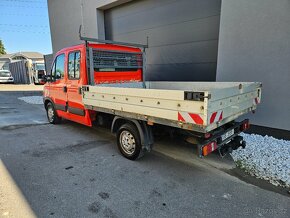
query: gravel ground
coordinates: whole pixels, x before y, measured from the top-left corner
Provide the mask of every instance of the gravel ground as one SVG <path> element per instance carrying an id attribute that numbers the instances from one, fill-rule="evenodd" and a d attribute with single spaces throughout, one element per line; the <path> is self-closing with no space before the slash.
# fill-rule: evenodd
<path id="1" fill-rule="evenodd" d="M 232 156 L 236 163 L 238 167 L 242 168 L 253 176 L 263 179 L 267 180 L 271 183 L 276 186 L 290 187 L 290 141 L 283 140 L 279 140 L 269 136 L 264 136 L 252 134 L 242 134 L 247 143 L 247 147 L 244 149 L 241 148 L 237 150 L 233 151 Z"/>
<path id="2" fill-rule="evenodd" d="M 43 100 L 42 96 L 26 96 L 24 97 L 19 97 L 18 99 L 30 104 L 43 104 Z"/>

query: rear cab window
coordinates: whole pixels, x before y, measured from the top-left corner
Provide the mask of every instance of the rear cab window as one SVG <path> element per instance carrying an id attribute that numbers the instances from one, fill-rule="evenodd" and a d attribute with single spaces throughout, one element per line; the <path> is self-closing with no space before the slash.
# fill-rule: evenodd
<path id="1" fill-rule="evenodd" d="M 68 56 L 68 79 L 70 80 L 79 79 L 80 77 L 80 51 L 73 51 L 75 52 L 70 52 Z"/>

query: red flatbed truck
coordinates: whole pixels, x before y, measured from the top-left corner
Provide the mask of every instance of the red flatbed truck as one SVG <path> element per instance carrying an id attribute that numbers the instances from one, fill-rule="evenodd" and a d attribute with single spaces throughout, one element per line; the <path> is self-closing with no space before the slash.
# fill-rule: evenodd
<path id="1" fill-rule="evenodd" d="M 255 110 L 261 99 L 261 83 L 254 82 L 149 82 L 144 79 L 145 57 L 144 53 L 147 46 L 135 44 L 87 38 L 80 35 L 80 39 L 85 41 L 85 43 L 63 49 L 56 53 L 50 75 L 46 76 L 46 82 L 43 94 L 44 103 L 49 123 L 58 124 L 62 118 L 74 121 L 91 127 L 94 123 L 109 124 L 113 133 L 117 135 L 117 145 L 122 155 L 129 159 L 134 160 L 152 149 L 154 126 L 166 126 L 179 131 L 191 137 L 191 141 L 198 147 L 198 154 L 201 158 L 216 150 L 222 155 L 241 146 L 245 147 L 246 143 L 239 134 L 249 128 L 249 119 L 238 123 L 234 120 L 242 115 Z"/>

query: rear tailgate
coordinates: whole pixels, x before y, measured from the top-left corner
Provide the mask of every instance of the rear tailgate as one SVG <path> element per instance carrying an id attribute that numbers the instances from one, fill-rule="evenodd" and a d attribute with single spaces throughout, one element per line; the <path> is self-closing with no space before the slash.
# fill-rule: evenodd
<path id="1" fill-rule="evenodd" d="M 250 82 L 244 82 L 239 84 L 238 83 L 231 87 L 213 89 L 208 91 L 207 96 L 208 94 L 209 98 L 205 99 L 205 109 L 206 117 L 204 125 L 206 126 L 206 130 L 210 131 L 224 124 L 229 122 L 246 113 L 255 110 L 257 106 L 261 101 L 261 83 L 255 82 L 256 83 Z"/>

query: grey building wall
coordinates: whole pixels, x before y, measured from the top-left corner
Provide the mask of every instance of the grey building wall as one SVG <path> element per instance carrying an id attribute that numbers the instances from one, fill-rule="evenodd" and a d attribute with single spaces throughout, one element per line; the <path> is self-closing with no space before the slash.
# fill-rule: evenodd
<path id="1" fill-rule="evenodd" d="M 218 58 L 217 81 L 259 81 L 263 82 L 262 103 L 259 107 L 256 114 L 249 117 L 254 124 L 276 128 L 290 130 L 290 0 L 285 0 L 223 0 L 222 5 L 219 46 Z"/>
<path id="2" fill-rule="evenodd" d="M 252 116 L 248 115 L 254 124 L 281 129 L 290 130 L 290 93 L 290 24 L 290 0 L 222 0 L 222 5 L 219 35 L 217 69 L 217 81 L 260 81 L 264 83 L 262 103 L 259 107 L 256 114 Z M 108 38 L 126 40 L 126 38 L 116 35 L 123 31 L 128 25 L 118 19 L 119 13 L 123 13 L 122 17 L 133 11 L 122 9 L 121 5 L 132 1 L 131 10 L 139 9 L 133 4 L 139 4 L 137 0 L 48 0 L 49 14 L 53 51 L 55 52 L 64 47 L 80 43 L 78 39 L 78 28 L 81 23 L 83 26 L 83 35 L 105 39 L 105 27 Z M 149 43 L 154 46 L 162 44 L 162 37 L 165 40 L 181 40 L 186 38 L 186 34 L 192 30 L 185 27 L 178 29 L 178 33 L 167 35 L 165 29 L 160 28 L 159 36 L 158 40 L 150 36 Z M 144 38 L 128 33 L 126 37 L 128 41 L 144 42 Z M 153 59 L 154 53 L 153 52 L 147 55 L 149 63 L 158 63 Z M 183 13 L 182 9 L 178 14 L 173 13 L 170 19 L 173 19 Z M 190 7 L 192 14 L 199 13 L 199 10 L 195 11 L 195 7 Z M 192 2 L 198 2 L 203 4 L 210 1 L 202 1 L 192 0 Z M 205 51 L 201 49 L 197 52 L 202 56 Z M 134 27 L 142 25 L 141 19 Z M 200 32 L 196 31 L 192 37 L 197 36 Z M 154 1 L 156 5 L 165 1 Z M 148 20 L 145 19 L 143 23 L 148 24 Z M 214 31 L 211 27 L 208 31 Z M 173 2 L 173 0 L 169 0 L 166 2 Z M 197 30 L 203 29 L 200 26 Z M 171 60 L 169 56 L 165 58 Z M 163 16 L 161 12 L 159 16 Z"/>
<path id="3" fill-rule="evenodd" d="M 65 47 L 82 43 L 79 39 L 78 30 L 79 32 L 79 26 L 82 25 L 82 34 L 86 36 L 91 37 L 103 39 L 105 38 L 104 29 L 104 10 L 105 10 L 128 2 L 132 0 L 47 0 L 48 4 L 49 20 L 50 24 L 52 47 L 54 53 Z"/>
<path id="4" fill-rule="evenodd" d="M 68 0 L 70 1 L 62 0 L 48 0 L 49 20 L 50 24 L 51 38 L 52 43 L 53 53 L 55 53 L 62 48 L 70 46 L 74 44 L 79 44 L 80 42 L 78 38 L 78 31 L 79 27 L 82 23 L 82 19 L 81 0 Z"/>

